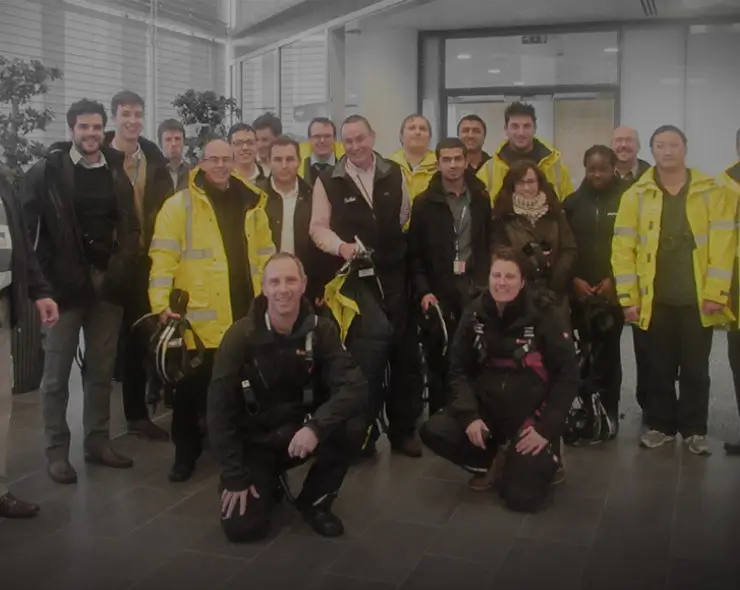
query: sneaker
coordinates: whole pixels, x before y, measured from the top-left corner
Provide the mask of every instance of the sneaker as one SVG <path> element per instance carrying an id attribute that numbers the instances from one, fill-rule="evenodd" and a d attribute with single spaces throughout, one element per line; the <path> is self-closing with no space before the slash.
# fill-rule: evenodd
<path id="1" fill-rule="evenodd" d="M 650 449 L 657 448 L 665 444 L 675 440 L 675 436 L 671 435 L 655 430 L 649 430 L 643 434 L 640 440 L 640 446 Z"/>
<path id="2" fill-rule="evenodd" d="M 686 438 L 685 441 L 688 445 L 688 450 L 695 455 L 704 456 L 708 456 L 712 454 L 712 452 L 706 437 L 701 435 L 694 435 Z"/>

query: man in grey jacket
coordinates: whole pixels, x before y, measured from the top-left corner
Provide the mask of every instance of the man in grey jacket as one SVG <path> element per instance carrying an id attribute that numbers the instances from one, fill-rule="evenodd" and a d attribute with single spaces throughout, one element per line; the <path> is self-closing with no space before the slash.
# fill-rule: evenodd
<path id="1" fill-rule="evenodd" d="M 0 518 L 30 518 L 36 516 L 41 508 L 37 505 L 19 500 L 8 491 L 7 457 L 8 453 L 10 419 L 12 410 L 13 371 L 11 352 L 12 331 L 17 328 L 17 319 L 26 315 L 24 307 L 33 300 L 44 325 L 52 326 L 58 319 L 57 305 L 50 297 L 50 289 L 41 272 L 22 219 L 22 211 L 15 200 L 11 186 L 0 173 Z"/>

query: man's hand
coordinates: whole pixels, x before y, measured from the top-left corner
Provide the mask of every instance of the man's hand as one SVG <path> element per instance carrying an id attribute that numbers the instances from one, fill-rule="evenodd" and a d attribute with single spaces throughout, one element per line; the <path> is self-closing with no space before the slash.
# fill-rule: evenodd
<path id="1" fill-rule="evenodd" d="M 304 459 L 314 451 L 318 444 L 318 439 L 313 429 L 307 427 L 303 427 L 294 435 L 289 445 L 288 453 L 291 458 L 299 458 Z"/>
<path id="2" fill-rule="evenodd" d="M 522 431 L 520 439 L 516 445 L 516 449 L 518 453 L 525 455 L 531 454 L 535 456 L 539 454 L 549 443 L 549 441 L 537 433 L 533 427 L 529 426 Z"/>
<path id="3" fill-rule="evenodd" d="M 473 445 L 484 450 L 486 449 L 486 440 L 489 436 L 490 432 L 484 421 L 480 419 L 477 419 L 468 426 L 466 430 L 466 434 Z"/>
<path id="4" fill-rule="evenodd" d="M 168 308 L 161 312 L 159 316 L 159 321 L 162 323 L 166 323 L 170 319 L 180 319 L 181 315 L 173 312 Z"/>
<path id="5" fill-rule="evenodd" d="M 339 249 L 339 253 L 342 258 L 346 261 L 351 260 L 355 255 L 357 247 L 356 243 L 343 243 Z"/>
<path id="6" fill-rule="evenodd" d="M 324 298 L 320 297 L 316 297 L 314 301 L 314 306 L 317 307 L 323 307 L 325 303 L 325 302 Z"/>
<path id="7" fill-rule="evenodd" d="M 433 305 L 438 305 L 438 300 L 434 294 L 430 293 L 423 296 L 421 302 L 422 311 L 425 312 Z"/>
<path id="8" fill-rule="evenodd" d="M 35 306 L 40 316 L 42 324 L 47 327 L 51 327 L 56 324 L 59 318 L 59 311 L 56 302 L 50 298 L 44 298 L 35 301 Z"/>
<path id="9" fill-rule="evenodd" d="M 244 516 L 250 495 L 257 500 L 260 496 L 253 484 L 247 490 L 239 491 L 233 491 L 225 490 L 222 492 L 221 501 L 222 519 L 230 519 L 237 505 L 239 505 L 239 515 Z"/>
<path id="10" fill-rule="evenodd" d="M 578 278 L 573 278 L 573 285 L 576 297 L 579 301 L 583 301 L 593 294 L 594 290 L 589 283 L 582 279 Z"/>
<path id="11" fill-rule="evenodd" d="M 635 324 L 639 322 L 640 310 L 640 306 L 631 306 L 623 308 L 625 318 L 627 322 L 631 323 L 635 323 Z"/>
<path id="12" fill-rule="evenodd" d="M 600 282 L 594 289 L 595 293 L 611 300 L 616 297 L 616 293 L 615 286 L 613 281 L 609 276 Z"/>
<path id="13" fill-rule="evenodd" d="M 704 300 L 702 304 L 702 313 L 705 315 L 712 315 L 721 314 L 724 310 L 725 305 L 709 300 Z"/>

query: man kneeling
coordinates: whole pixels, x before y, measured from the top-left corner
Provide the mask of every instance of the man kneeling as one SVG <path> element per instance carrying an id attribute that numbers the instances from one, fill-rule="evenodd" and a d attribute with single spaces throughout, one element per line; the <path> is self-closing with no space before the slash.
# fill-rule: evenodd
<path id="1" fill-rule="evenodd" d="M 507 506 L 516 511 L 535 512 L 545 507 L 556 472 L 561 465 L 560 442 L 567 414 L 579 387 L 579 374 L 573 342 L 566 327 L 545 294 L 526 284 L 528 262 L 518 251 L 502 248 L 494 253 L 489 278 L 489 290 L 467 308 L 462 318 L 451 349 L 450 378 L 453 400 L 449 406 L 433 415 L 420 431 L 422 440 L 432 451 L 478 475 L 471 480 L 470 487 L 477 490 L 491 489 L 496 482 Z"/>
<path id="2" fill-rule="evenodd" d="M 262 286 L 263 294 L 255 300 L 248 316 L 237 322 L 228 330 L 217 353 L 208 398 L 208 422 L 211 444 L 221 465 L 221 521 L 226 537 L 234 543 L 260 539 L 268 535 L 271 518 L 281 493 L 279 477 L 285 470 L 315 458 L 295 504 L 305 519 L 320 536 L 335 537 L 344 533 L 342 522 L 331 512 L 331 504 L 341 485 L 351 462 L 362 447 L 369 401 L 367 383 L 359 368 L 341 345 L 338 330 L 331 320 L 317 316 L 303 297 L 306 287 L 306 276 L 300 261 L 292 254 L 278 253 L 265 264 Z"/>

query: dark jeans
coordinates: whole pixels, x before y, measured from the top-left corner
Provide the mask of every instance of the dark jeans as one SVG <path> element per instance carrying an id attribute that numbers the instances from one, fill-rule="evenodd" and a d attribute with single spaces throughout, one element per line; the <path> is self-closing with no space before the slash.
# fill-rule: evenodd
<path id="1" fill-rule="evenodd" d="M 250 497 L 244 516 L 237 509 L 229 519 L 222 518 L 221 523 L 225 536 L 232 542 L 246 542 L 259 539 L 267 535 L 276 504 L 279 484 L 278 478 L 284 471 L 308 461 L 288 457 L 287 447 L 291 439 L 287 439 L 285 448 L 280 450 L 255 444 L 245 441 L 243 458 L 248 468 L 252 482 L 261 497 L 257 499 Z M 304 481 L 302 490 L 296 501 L 297 507 L 302 511 L 326 500 L 331 501 L 339 491 L 351 463 L 360 449 L 366 433 L 366 420 L 363 415 L 350 420 L 338 428 L 319 444 L 312 456 L 315 460 Z M 221 485 L 219 492 L 224 491 Z"/>
<path id="2" fill-rule="evenodd" d="M 636 366 L 636 397 L 639 405 L 643 412 L 647 412 L 647 402 L 648 390 L 651 382 L 649 372 L 650 360 L 648 332 L 641 329 L 633 324 L 632 328 L 633 342 Z"/>
<path id="3" fill-rule="evenodd" d="M 736 399 L 737 401 L 738 410 L 740 413 L 740 330 L 728 331 L 727 335 L 728 355 L 730 367 L 732 372 Z"/>
<path id="4" fill-rule="evenodd" d="M 448 408 L 433 414 L 420 430 L 420 436 L 424 444 L 437 455 L 472 473 L 484 473 L 490 467 L 498 447 L 505 440 L 495 438 L 494 432 L 485 450 L 475 446 L 471 443 L 467 436 L 465 427 L 458 421 Z M 486 421 L 490 428 L 490 422 Z"/>
<path id="5" fill-rule="evenodd" d="M 191 464 L 198 459 L 202 451 L 202 443 L 203 433 L 200 427 L 200 420 L 206 417 L 207 393 L 211 377 L 216 349 L 207 349 L 205 355 L 203 363 L 177 385 L 175 389 L 172 412 L 171 435 L 176 450 L 175 461 L 184 463 Z"/>
<path id="6" fill-rule="evenodd" d="M 650 349 L 650 366 L 651 380 L 647 396 L 648 409 L 647 422 L 650 429 L 673 435 L 678 432 L 684 437 L 695 435 L 706 435 L 707 429 L 710 382 L 709 371 L 709 359 L 711 351 L 713 332 L 711 328 L 703 327 L 697 305 L 675 306 L 656 303 L 653 307 L 650 327 L 647 332 Z M 677 398 L 675 383 L 678 374 L 679 394 Z"/>

